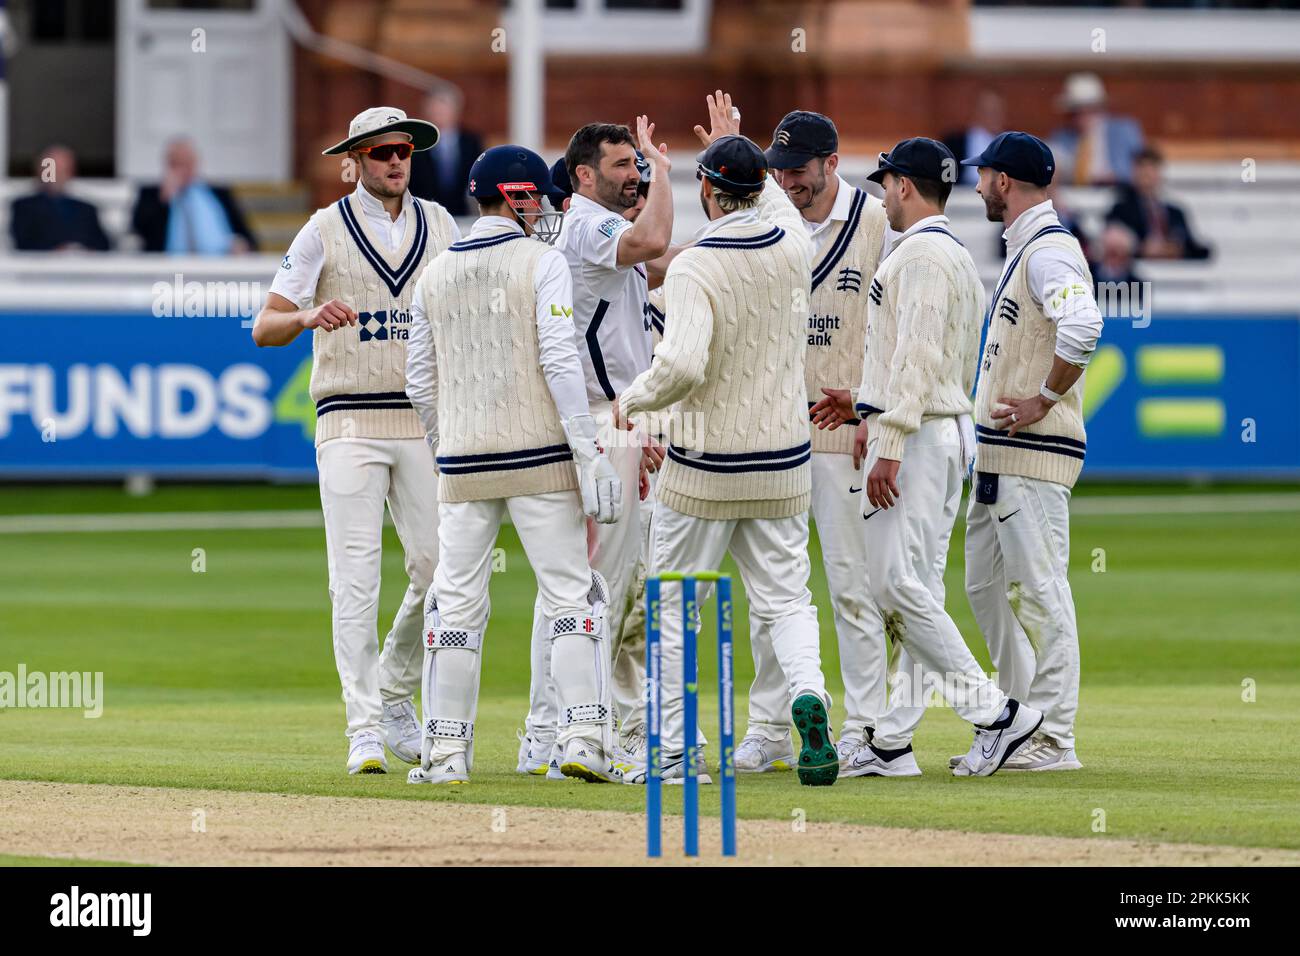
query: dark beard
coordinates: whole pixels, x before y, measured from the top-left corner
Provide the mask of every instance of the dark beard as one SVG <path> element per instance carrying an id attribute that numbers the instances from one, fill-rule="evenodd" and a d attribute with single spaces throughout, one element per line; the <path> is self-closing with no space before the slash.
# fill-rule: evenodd
<path id="1" fill-rule="evenodd" d="M 634 192 L 630 198 L 623 192 L 622 185 L 613 180 L 604 178 L 597 171 L 596 184 L 596 194 L 601 203 L 610 209 L 627 209 L 635 205 L 638 197 Z"/>
<path id="2" fill-rule="evenodd" d="M 1006 202 L 1000 197 L 990 195 L 983 197 L 986 209 L 986 217 L 989 222 L 1003 222 L 1006 209 Z"/>

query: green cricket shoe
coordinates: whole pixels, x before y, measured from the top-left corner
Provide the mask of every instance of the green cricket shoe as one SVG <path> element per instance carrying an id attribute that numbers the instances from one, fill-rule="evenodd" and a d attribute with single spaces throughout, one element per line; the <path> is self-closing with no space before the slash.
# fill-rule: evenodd
<path id="1" fill-rule="evenodd" d="M 836 781 L 839 770 L 839 761 L 829 730 L 826 709 L 822 700 L 814 694 L 804 694 L 795 699 L 792 706 L 792 719 L 802 738 L 802 742 L 798 757 L 798 776 L 801 784 L 808 786 L 830 786 Z"/>

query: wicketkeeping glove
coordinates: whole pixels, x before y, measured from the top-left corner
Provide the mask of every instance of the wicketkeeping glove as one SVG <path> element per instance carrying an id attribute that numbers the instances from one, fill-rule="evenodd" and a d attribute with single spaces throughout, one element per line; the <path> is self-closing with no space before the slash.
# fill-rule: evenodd
<path id="1" fill-rule="evenodd" d="M 600 523 L 613 523 L 622 510 L 622 484 L 613 466 L 599 448 L 596 442 L 597 427 L 593 415 L 577 415 L 562 424 L 577 464 L 580 492 L 584 513 Z"/>

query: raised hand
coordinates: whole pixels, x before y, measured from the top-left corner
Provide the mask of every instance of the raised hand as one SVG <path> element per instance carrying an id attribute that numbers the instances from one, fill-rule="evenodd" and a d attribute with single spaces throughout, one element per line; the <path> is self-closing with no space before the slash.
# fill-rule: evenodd
<path id="1" fill-rule="evenodd" d="M 667 173 L 672 168 L 667 153 L 668 148 L 666 143 L 661 143 L 656 147 L 653 140 L 655 125 L 649 121 L 647 116 L 641 114 L 636 120 L 638 147 L 652 167 L 660 172 Z"/>
<path id="2" fill-rule="evenodd" d="M 707 132 L 702 126 L 696 125 L 693 130 L 706 147 L 721 137 L 740 134 L 740 112 L 733 105 L 730 94 L 718 90 L 706 96 L 710 121 L 710 128 Z"/>

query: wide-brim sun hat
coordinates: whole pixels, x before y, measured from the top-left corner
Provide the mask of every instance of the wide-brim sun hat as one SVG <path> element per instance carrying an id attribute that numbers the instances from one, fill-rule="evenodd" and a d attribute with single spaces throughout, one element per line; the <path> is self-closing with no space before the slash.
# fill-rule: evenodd
<path id="1" fill-rule="evenodd" d="M 432 122 L 408 118 L 404 110 L 392 107 L 382 106 L 368 109 L 354 117 L 350 123 L 348 137 L 323 151 L 323 155 L 336 155 L 346 153 L 363 141 L 391 133 L 403 133 L 409 136 L 415 151 L 431 149 L 439 140 L 439 130 Z"/>

